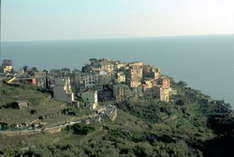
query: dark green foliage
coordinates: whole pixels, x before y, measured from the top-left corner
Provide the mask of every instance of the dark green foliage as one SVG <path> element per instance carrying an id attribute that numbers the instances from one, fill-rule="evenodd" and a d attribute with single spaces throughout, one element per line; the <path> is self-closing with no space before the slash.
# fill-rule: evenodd
<path id="1" fill-rule="evenodd" d="M 86 135 L 94 131 L 96 129 L 93 127 L 88 125 L 80 124 L 75 124 L 71 126 L 68 126 L 66 129 L 66 130 L 71 131 L 75 134 L 80 135 Z"/>
<path id="2" fill-rule="evenodd" d="M 30 109 L 30 114 L 32 114 L 32 115 L 37 113 L 37 110 L 32 109 L 31 111 Z"/>
<path id="3" fill-rule="evenodd" d="M 162 120 L 162 115 L 167 116 L 167 117 L 173 114 L 174 108 L 171 104 L 167 103 L 164 103 L 157 100 L 153 100 L 151 101 L 126 101 L 122 103 L 118 104 L 118 107 L 123 110 L 135 116 L 143 119 L 147 121 L 148 122 L 154 123 L 159 122 Z"/>
<path id="4" fill-rule="evenodd" d="M 233 146 L 234 144 L 234 137 L 230 135 L 225 135 L 227 136 L 222 136 L 216 137 L 212 139 L 205 142 L 201 149 L 203 151 L 204 157 L 229 157 L 233 156 L 234 152 Z"/>
<path id="5" fill-rule="evenodd" d="M 212 129 L 216 134 L 221 135 L 232 135 L 230 134 L 234 133 L 234 117 L 231 117 L 227 115 L 221 115 L 223 116 L 217 115 L 210 115 L 208 119 L 208 123 L 210 128 L 212 128 Z"/>
<path id="6" fill-rule="evenodd" d="M 0 123 L 0 131 L 3 130 L 7 130 L 9 128 L 7 123 L 1 122 Z"/>
<path id="7" fill-rule="evenodd" d="M 228 109 L 224 115 L 216 111 L 220 106 L 229 109 L 228 104 L 222 101 L 216 101 L 196 90 L 189 88 L 186 83 L 182 82 L 176 83 L 172 82 L 172 86 L 177 90 L 178 94 L 172 97 L 171 103 L 164 103 L 154 99 L 150 100 L 145 100 L 144 98 L 133 100 L 129 100 L 118 104 L 118 117 L 116 121 L 112 122 L 103 121 L 100 123 L 86 125 L 82 123 L 66 127 L 65 131 L 58 135 L 53 135 L 56 140 L 42 145 L 31 146 L 26 149 L 18 149 L 12 148 L 4 151 L 4 157 L 26 157 L 30 156 L 39 157 L 107 157 L 194 157 L 220 157 L 233 155 L 232 146 L 234 145 L 233 141 L 233 119 L 231 115 L 227 117 Z M 63 115 L 79 116 L 84 112 L 74 106 L 70 106 L 62 110 Z M 39 119 L 45 119 L 41 115 Z"/>
<path id="8" fill-rule="evenodd" d="M 62 112 L 64 114 L 72 116 L 78 116 L 77 109 L 73 108 L 65 108 L 67 109 L 63 109 Z"/>

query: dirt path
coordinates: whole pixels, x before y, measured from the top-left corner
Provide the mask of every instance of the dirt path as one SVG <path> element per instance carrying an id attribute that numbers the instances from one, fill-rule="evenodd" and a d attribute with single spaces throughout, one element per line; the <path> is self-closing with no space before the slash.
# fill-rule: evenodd
<path id="1" fill-rule="evenodd" d="M 31 135 L 45 132 L 49 133 L 53 133 L 51 134 L 59 132 L 64 128 L 67 126 L 68 126 L 80 123 L 82 119 L 83 120 L 90 118 L 94 118 L 98 116 L 98 114 L 92 114 L 94 115 L 82 116 L 84 117 L 75 118 L 71 121 L 67 122 L 64 124 L 59 125 L 52 127 L 45 128 L 41 129 L 29 130 L 25 130 L 9 131 L 0 131 L 1 136 L 2 135 L 9 136 L 14 136 Z"/>

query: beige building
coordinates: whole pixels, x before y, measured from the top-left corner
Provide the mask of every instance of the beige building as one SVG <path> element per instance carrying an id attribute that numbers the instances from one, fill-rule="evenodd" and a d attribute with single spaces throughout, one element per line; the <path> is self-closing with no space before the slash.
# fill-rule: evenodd
<path id="1" fill-rule="evenodd" d="M 156 79 L 160 78 L 161 74 L 161 72 L 159 68 L 154 68 L 153 71 L 153 78 Z"/>
<path id="2" fill-rule="evenodd" d="M 159 86 L 157 86 L 153 88 L 153 90 L 155 94 L 154 96 L 164 102 L 169 102 L 170 100 L 170 89 L 168 88 L 163 88 Z"/>
<path id="3" fill-rule="evenodd" d="M 96 90 L 90 89 L 88 89 L 84 91 L 81 95 L 82 98 L 85 104 L 86 105 L 90 107 L 90 108 L 94 110 L 95 109 L 97 108 L 98 104 L 98 94 Z"/>
<path id="4" fill-rule="evenodd" d="M 160 78 L 156 80 L 157 85 L 162 86 L 164 88 L 170 88 L 170 86 L 171 82 L 169 78 L 165 76 L 164 76 L 160 77 Z"/>
<path id="5" fill-rule="evenodd" d="M 129 64 L 128 74 L 127 79 L 129 86 L 133 88 L 139 87 L 141 84 L 141 82 L 143 78 L 143 69 L 144 63 L 142 62 L 133 62 Z"/>
<path id="6" fill-rule="evenodd" d="M 115 82 L 118 83 L 125 83 L 126 81 L 126 77 L 124 73 L 125 72 L 117 72 L 116 75 Z"/>

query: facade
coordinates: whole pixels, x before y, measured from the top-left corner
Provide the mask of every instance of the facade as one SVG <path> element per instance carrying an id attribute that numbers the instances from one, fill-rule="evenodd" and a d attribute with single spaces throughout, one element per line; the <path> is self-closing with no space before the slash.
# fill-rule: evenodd
<path id="1" fill-rule="evenodd" d="M 35 72 L 33 76 L 33 84 L 34 84 L 39 87 L 43 88 L 47 88 L 47 78 L 45 77 L 47 77 L 45 72 Z"/>
<path id="2" fill-rule="evenodd" d="M 117 72 L 116 75 L 115 82 L 118 83 L 125 83 L 126 81 L 126 77 L 124 73 L 125 72 Z"/>
<path id="3" fill-rule="evenodd" d="M 82 91 L 83 89 L 92 88 L 100 87 L 100 86 L 108 84 L 112 79 L 112 76 L 109 74 L 103 71 L 99 72 L 85 73 L 80 73 L 72 74 L 71 81 L 72 79 L 72 84 L 78 91 Z"/>
<path id="4" fill-rule="evenodd" d="M 116 68 L 116 70 L 119 70 L 126 67 L 127 65 L 127 63 L 121 63 L 119 62 L 115 64 Z"/>
<path id="5" fill-rule="evenodd" d="M 170 88 L 170 83 L 171 85 L 170 80 L 168 77 L 162 76 L 164 77 L 162 77 L 158 79 L 157 80 L 157 85 L 159 85 L 163 87 L 164 88 Z"/>
<path id="6" fill-rule="evenodd" d="M 155 67 L 151 65 L 144 65 L 143 70 L 144 79 L 145 78 L 159 79 L 160 77 L 160 69 Z"/>
<path id="7" fill-rule="evenodd" d="M 161 70 L 158 68 L 154 68 L 153 73 L 154 80 L 155 79 L 159 79 L 161 75 Z"/>
<path id="8" fill-rule="evenodd" d="M 152 91 L 153 85 L 153 80 L 148 80 L 144 81 L 144 82 L 142 86 L 142 88 L 144 95 L 144 96 L 151 97 L 153 97 L 153 89 Z"/>
<path id="9" fill-rule="evenodd" d="M 156 86 L 153 88 L 154 96 L 159 99 L 161 100 L 159 101 L 168 102 L 170 101 L 170 89 L 166 88 L 163 88 L 159 86 Z"/>
<path id="10" fill-rule="evenodd" d="M 71 89 L 70 80 L 71 79 L 67 78 L 65 79 L 57 79 L 55 80 L 55 84 L 53 89 L 54 99 L 56 99 L 56 100 L 65 102 L 70 103 L 74 102 L 74 94 Z"/>
<path id="11" fill-rule="evenodd" d="M 97 72 L 104 71 L 108 73 L 112 72 L 114 69 L 114 64 L 115 62 L 111 60 L 107 59 L 90 59 L 90 64 L 84 66 L 82 69 L 83 72 Z"/>
<path id="12" fill-rule="evenodd" d="M 99 75 L 96 73 L 84 73 L 86 74 L 82 75 L 82 78 L 81 78 L 83 82 L 85 88 L 89 88 L 95 86 L 95 83 L 96 85 L 99 81 Z"/>
<path id="13" fill-rule="evenodd" d="M 90 89 L 88 89 L 82 93 L 81 96 L 85 104 L 86 105 L 90 107 L 92 109 L 96 109 L 98 105 L 98 92 L 96 90 Z"/>
<path id="14" fill-rule="evenodd" d="M 141 82 L 143 78 L 143 67 L 144 63 L 142 62 L 134 62 L 129 64 L 128 75 L 128 83 L 130 87 L 135 88 L 140 86 L 141 84 Z"/>
<path id="15" fill-rule="evenodd" d="M 49 72 L 51 77 L 56 78 L 66 78 L 70 76 L 71 74 L 71 73 L 70 69 L 66 68 L 62 68 L 64 69 L 53 69 L 49 71 L 51 72 Z"/>
<path id="16" fill-rule="evenodd" d="M 116 84 L 118 85 L 114 85 L 113 88 L 113 94 L 116 101 L 119 102 L 123 101 L 132 94 L 131 93 L 131 92 L 128 86 L 124 84 Z"/>

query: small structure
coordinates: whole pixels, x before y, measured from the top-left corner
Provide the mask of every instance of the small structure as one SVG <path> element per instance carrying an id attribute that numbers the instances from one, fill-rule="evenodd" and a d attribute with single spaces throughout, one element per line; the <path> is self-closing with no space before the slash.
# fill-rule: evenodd
<path id="1" fill-rule="evenodd" d="M 115 121 L 117 117 L 117 107 L 113 105 L 109 105 L 111 106 L 107 106 L 106 110 L 106 114 L 108 118 L 112 121 Z"/>
<path id="2" fill-rule="evenodd" d="M 145 65 L 144 64 L 143 71 L 144 78 L 148 78 L 157 79 L 160 77 L 160 69 L 155 67 L 152 65 Z"/>
<path id="3" fill-rule="evenodd" d="M 10 73 L 14 70 L 13 69 L 12 61 L 8 59 L 4 59 L 6 60 L 3 60 L 2 67 L 3 72 L 6 73 Z"/>
<path id="4" fill-rule="evenodd" d="M 81 95 L 81 96 L 85 104 L 85 105 L 89 106 L 92 110 L 93 108 L 93 110 L 97 108 L 98 104 L 98 95 L 97 90 L 89 89 L 85 90 Z"/>
<path id="5" fill-rule="evenodd" d="M 13 102 L 7 105 L 7 108 L 18 109 L 23 109 L 28 107 L 29 105 L 29 103 L 25 101 L 17 101 Z"/>
<path id="6" fill-rule="evenodd" d="M 64 79 L 56 79 L 55 81 L 55 85 L 53 89 L 54 99 L 65 102 L 70 103 L 72 103 L 74 100 L 74 94 L 71 89 L 70 79 L 68 78 Z"/>

